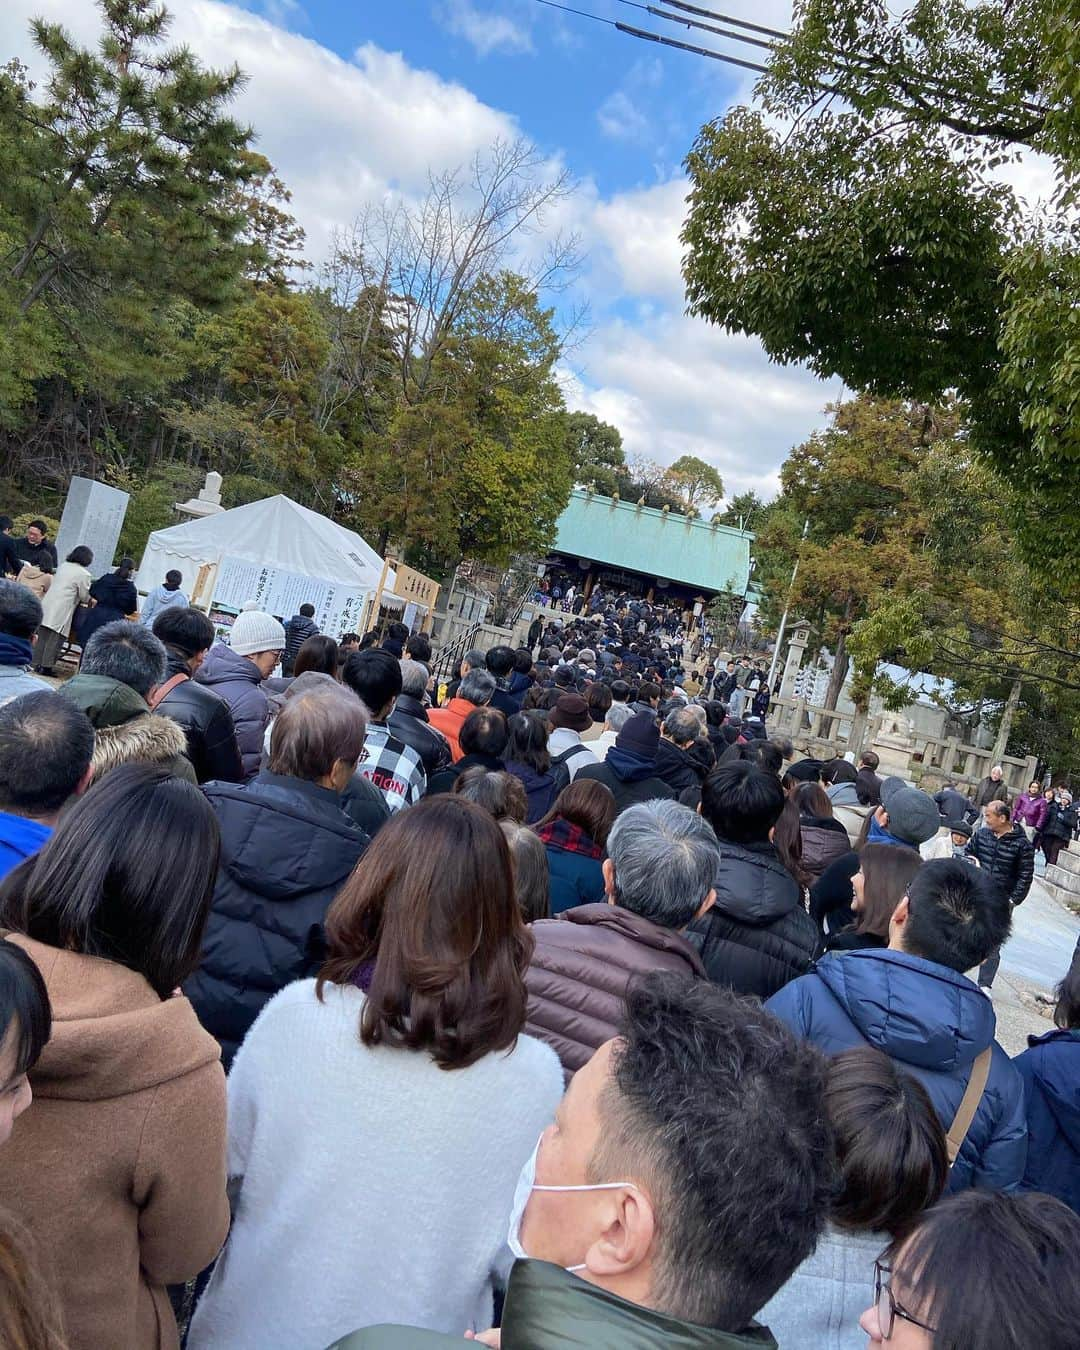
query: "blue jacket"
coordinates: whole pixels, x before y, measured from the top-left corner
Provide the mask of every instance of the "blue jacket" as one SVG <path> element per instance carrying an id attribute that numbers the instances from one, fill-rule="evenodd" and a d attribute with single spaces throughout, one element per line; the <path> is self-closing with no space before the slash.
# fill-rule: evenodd
<path id="1" fill-rule="evenodd" d="M 553 917 L 579 905 L 604 901 L 605 895 L 602 861 L 549 843 L 544 846 L 549 865 L 550 887 L 550 912 Z"/>
<path id="2" fill-rule="evenodd" d="M 1080 1214 L 1080 1030 L 1058 1029 L 1029 1039 L 1030 1048 L 1014 1061 L 1024 1081 L 1028 1132 L 1028 1156 L 1021 1189 L 1043 1192 L 1057 1197 Z"/>
<path id="3" fill-rule="evenodd" d="M 5 876 L 27 858 L 38 852 L 51 835 L 52 828 L 34 820 L 0 811 L 0 877 Z"/>
<path id="4" fill-rule="evenodd" d="M 992 1003 L 967 977 L 946 967 L 903 952 L 871 949 L 824 954 L 813 973 L 794 980 L 771 998 L 765 1007 L 829 1055 L 867 1043 L 882 1051 L 925 1084 L 946 1131 L 951 1125 L 963 1096 L 975 1057 L 992 1045 L 992 1058 L 987 1087 L 949 1178 L 952 1191 L 974 1186 L 1000 1190 L 1016 1189 L 1024 1175 L 1027 1141 L 1023 1086 L 1015 1066 L 994 1039 L 996 1020 Z"/>

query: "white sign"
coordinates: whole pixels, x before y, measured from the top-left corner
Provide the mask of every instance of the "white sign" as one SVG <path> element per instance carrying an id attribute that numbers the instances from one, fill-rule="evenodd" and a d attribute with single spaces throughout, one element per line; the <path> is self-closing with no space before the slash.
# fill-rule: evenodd
<path id="1" fill-rule="evenodd" d="M 91 549 L 94 557 L 89 569 L 95 580 L 111 570 L 129 500 L 129 494 L 106 484 L 75 475 L 71 480 L 55 542 L 60 563 L 76 546 L 85 545 Z"/>
<path id="2" fill-rule="evenodd" d="M 225 556 L 219 565 L 212 604 L 238 610 L 253 600 L 259 609 L 285 620 L 297 614 L 301 605 L 309 603 L 315 607 L 314 621 L 322 633 L 335 638 L 344 632 L 358 632 L 368 591 L 277 569 L 273 566 Z"/>

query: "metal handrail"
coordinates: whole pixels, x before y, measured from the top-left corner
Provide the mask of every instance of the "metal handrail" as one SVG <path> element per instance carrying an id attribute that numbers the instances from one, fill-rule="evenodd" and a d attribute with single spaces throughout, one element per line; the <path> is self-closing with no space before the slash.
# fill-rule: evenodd
<path id="1" fill-rule="evenodd" d="M 473 646 L 482 625 L 478 622 L 474 622 L 462 635 L 451 644 L 441 648 L 433 661 L 433 674 L 437 677 L 449 676 L 455 663 Z"/>

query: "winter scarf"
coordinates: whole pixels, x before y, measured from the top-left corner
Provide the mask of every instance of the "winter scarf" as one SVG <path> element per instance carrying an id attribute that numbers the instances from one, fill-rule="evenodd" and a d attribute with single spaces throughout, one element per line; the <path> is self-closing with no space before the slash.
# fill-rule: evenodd
<path id="1" fill-rule="evenodd" d="M 29 640 L 13 636 L 9 634 L 0 633 L 0 665 L 11 666 L 28 667 L 32 660 L 32 645 Z"/>
<path id="2" fill-rule="evenodd" d="M 537 829 L 538 837 L 545 845 L 549 845 L 596 860 L 602 860 L 605 851 L 598 846 L 584 830 L 561 817 L 556 817 L 553 821 Z"/>

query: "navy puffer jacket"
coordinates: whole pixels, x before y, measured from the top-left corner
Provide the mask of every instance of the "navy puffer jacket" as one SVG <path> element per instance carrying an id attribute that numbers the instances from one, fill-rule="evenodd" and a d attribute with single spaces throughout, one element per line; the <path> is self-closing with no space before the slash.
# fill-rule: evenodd
<path id="1" fill-rule="evenodd" d="M 221 826 L 221 860 L 203 945 L 202 964 L 183 986 L 203 1026 L 220 1042 L 226 1068 L 265 1003 L 286 984 L 316 974 L 326 953 L 323 924 L 327 909 L 355 867 L 369 838 L 343 811 L 339 794 L 304 780 L 264 772 L 248 785 L 209 783 L 204 790 Z"/>
<path id="2" fill-rule="evenodd" d="M 1027 1162 L 1022 1188 L 1052 1194 L 1080 1214 L 1080 1029 L 1057 1029 L 1029 1039 L 1030 1048 L 1014 1061 L 1024 1081 L 1029 1142 Z"/>
<path id="3" fill-rule="evenodd" d="M 910 954 L 890 949 L 826 953 L 819 961 L 815 972 L 793 981 L 769 1000 L 767 1009 L 830 1056 L 867 1043 L 879 1049 L 925 1084 L 945 1130 L 951 1126 L 966 1088 L 974 1059 L 992 1045 L 992 1062 L 984 1095 L 950 1175 L 951 1191 L 974 1187 L 1013 1191 L 1023 1178 L 1027 1148 L 1027 1131 L 1022 1083 L 1017 1069 L 994 1039 L 996 1020 L 992 1003 L 966 975 Z"/>
<path id="4" fill-rule="evenodd" d="M 270 706 L 267 694 L 262 686 L 262 676 L 253 662 L 219 642 L 212 647 L 196 675 L 197 682 L 206 686 L 227 703 L 231 712 L 245 779 L 251 779 L 258 771 L 263 752 L 264 735 L 270 716 Z"/>

